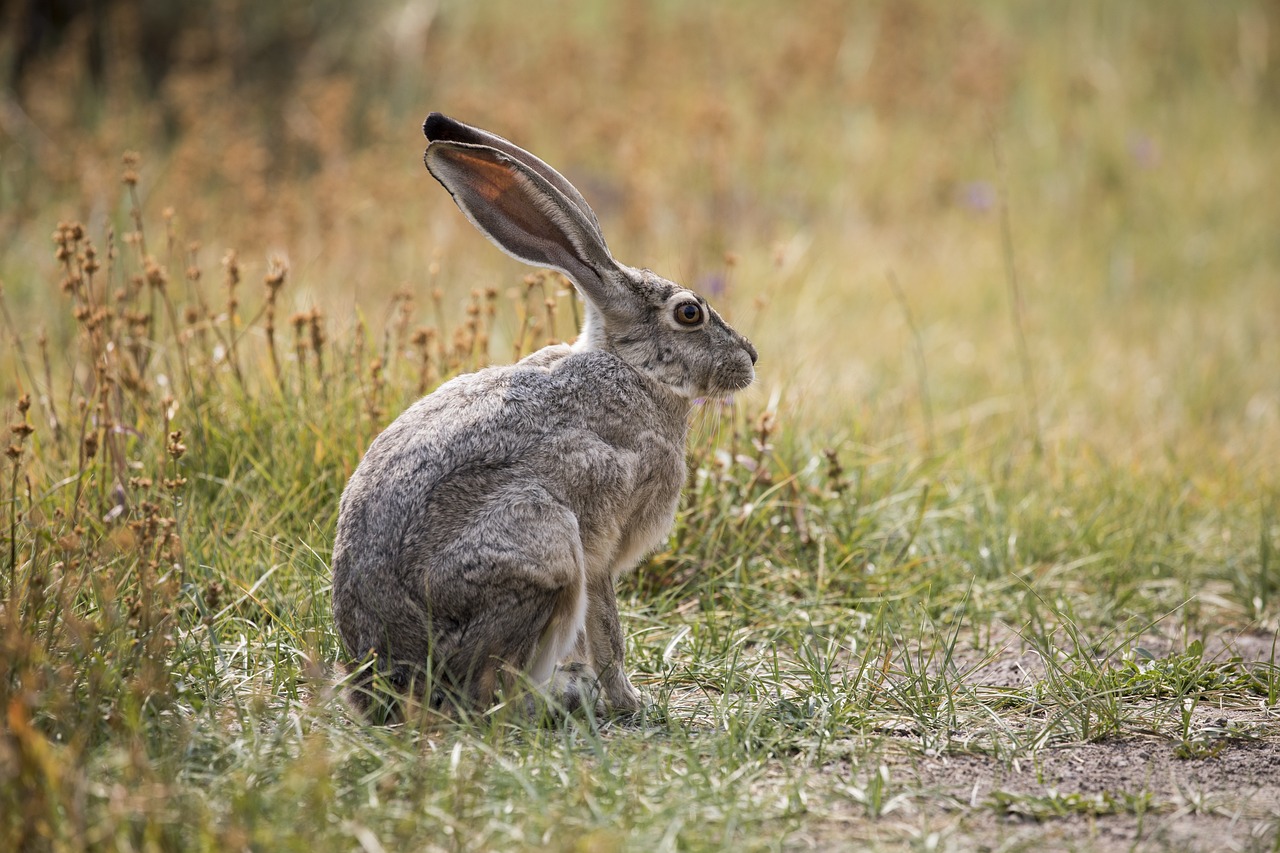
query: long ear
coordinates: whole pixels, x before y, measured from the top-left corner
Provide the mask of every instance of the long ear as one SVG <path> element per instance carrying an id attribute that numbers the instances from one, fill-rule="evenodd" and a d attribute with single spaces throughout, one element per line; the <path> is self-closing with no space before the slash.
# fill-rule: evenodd
<path id="1" fill-rule="evenodd" d="M 577 208 L 594 232 L 601 245 L 607 245 L 594 212 L 583 197 L 571 183 L 545 162 L 498 135 L 461 123 L 438 112 L 432 112 L 423 123 L 423 132 L 429 141 L 459 142 L 490 147 L 502 152 L 539 175 L 559 191 Z"/>
<path id="2" fill-rule="evenodd" d="M 525 164 L 490 146 L 459 142 L 431 141 L 423 157 L 429 171 L 450 193 L 467 218 L 499 248 L 524 263 L 558 269 L 570 277 L 593 305 L 607 315 L 618 304 L 616 277 L 619 268 L 593 226 L 585 218 L 579 208 L 545 178 Z"/>

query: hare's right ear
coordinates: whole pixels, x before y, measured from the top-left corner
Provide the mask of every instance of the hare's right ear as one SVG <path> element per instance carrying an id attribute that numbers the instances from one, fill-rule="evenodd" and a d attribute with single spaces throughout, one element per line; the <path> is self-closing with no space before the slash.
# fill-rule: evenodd
<path id="1" fill-rule="evenodd" d="M 581 209 L 538 172 L 505 153 L 487 145 L 439 140 L 430 142 L 423 158 L 430 173 L 447 189 L 468 219 L 504 252 L 528 264 L 559 269 L 571 278 L 591 304 L 607 316 L 622 306 L 617 298 L 619 265 L 613 259 L 593 222 L 588 222 Z"/>
<path id="2" fill-rule="evenodd" d="M 581 194 L 566 178 L 542 160 L 498 135 L 463 123 L 437 112 L 432 112 L 423 123 L 423 132 L 429 141 L 459 142 L 490 147 L 502 152 L 543 177 L 577 207 L 596 234 L 602 244 L 606 244 L 595 214 Z"/>

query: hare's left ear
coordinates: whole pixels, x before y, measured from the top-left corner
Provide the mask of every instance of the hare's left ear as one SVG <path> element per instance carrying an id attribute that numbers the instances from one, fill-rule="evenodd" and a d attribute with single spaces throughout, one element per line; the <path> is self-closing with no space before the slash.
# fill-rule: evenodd
<path id="1" fill-rule="evenodd" d="M 580 193 L 567 179 L 549 165 L 537 157 L 496 134 L 462 123 L 437 112 L 432 112 L 423 123 L 423 133 L 430 142 L 458 142 L 491 147 L 505 154 L 545 179 L 579 210 L 586 222 L 594 232 L 601 245 L 607 245 L 594 212 Z"/>
<path id="2" fill-rule="evenodd" d="M 578 207 L 542 175 L 503 152 L 489 146 L 460 142 L 432 141 L 423 156 L 428 170 L 450 193 L 461 210 L 476 227 L 506 253 L 526 263 L 560 270 L 572 279 L 588 302 L 606 316 L 626 312 L 630 306 L 624 272 L 612 257 L 595 228 Z"/>

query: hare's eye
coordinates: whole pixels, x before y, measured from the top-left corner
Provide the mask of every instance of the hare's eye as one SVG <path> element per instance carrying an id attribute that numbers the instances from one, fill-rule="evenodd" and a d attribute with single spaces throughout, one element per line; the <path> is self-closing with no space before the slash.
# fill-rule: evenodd
<path id="1" fill-rule="evenodd" d="M 679 324 L 687 326 L 693 326 L 699 324 L 703 318 L 703 309 L 697 302 L 683 302 L 675 308 L 675 319 Z"/>

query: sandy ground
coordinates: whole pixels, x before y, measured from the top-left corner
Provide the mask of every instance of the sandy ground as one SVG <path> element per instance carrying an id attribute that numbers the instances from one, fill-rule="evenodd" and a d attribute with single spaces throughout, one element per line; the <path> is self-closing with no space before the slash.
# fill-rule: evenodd
<path id="1" fill-rule="evenodd" d="M 1126 725 L 1124 734 L 1096 742 L 1040 749 L 1032 759 L 1015 760 L 964 749 L 966 732 L 954 732 L 951 747 L 939 754 L 909 750 L 899 759 L 887 759 L 888 790 L 897 798 L 873 821 L 855 793 L 847 804 L 825 803 L 822 819 L 806 823 L 787 843 L 793 849 L 856 849 L 867 845 L 939 850 L 1280 851 L 1280 707 L 1269 708 L 1259 696 L 1254 704 L 1237 700 L 1229 707 L 1204 702 L 1193 710 L 1190 727 L 1208 748 L 1190 758 L 1179 754 L 1181 739 L 1169 733 L 1179 706 L 1167 702 L 1150 706 L 1151 731 Z M 974 655 L 975 666 L 959 660 L 967 684 L 992 689 L 1024 687 L 1045 677 L 1040 656 L 1021 648 L 1016 637 L 997 658 Z M 1280 662 L 1274 633 L 1236 633 L 1203 639 L 1205 660 L 1239 659 L 1251 665 L 1270 668 Z M 1159 658 L 1185 648 L 1184 637 L 1144 636 L 1139 645 Z M 825 772 L 850 775 L 849 764 L 834 763 Z M 887 731 L 890 740 L 912 740 L 911 732 Z M 865 792 L 866 773 L 854 776 L 852 787 Z M 1016 713 L 1003 723 L 1018 727 Z"/>

